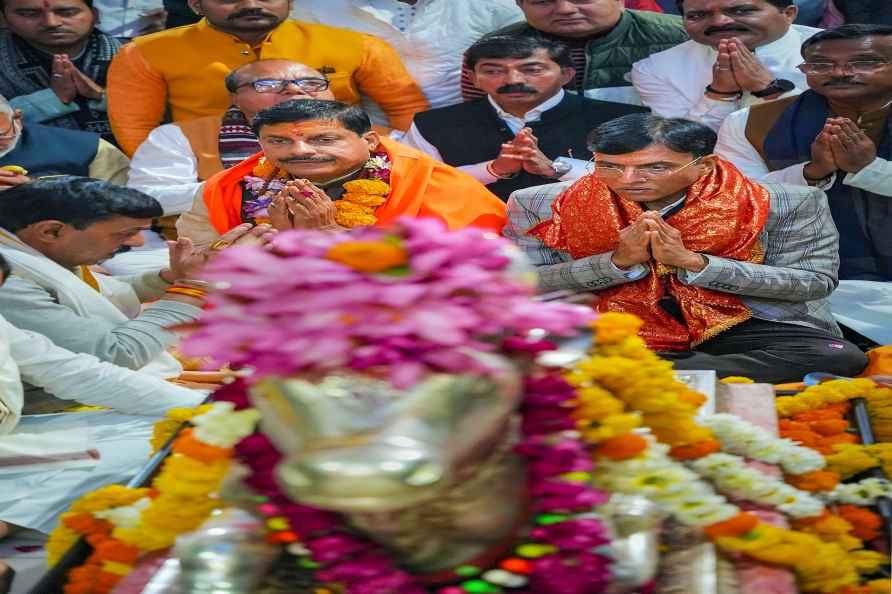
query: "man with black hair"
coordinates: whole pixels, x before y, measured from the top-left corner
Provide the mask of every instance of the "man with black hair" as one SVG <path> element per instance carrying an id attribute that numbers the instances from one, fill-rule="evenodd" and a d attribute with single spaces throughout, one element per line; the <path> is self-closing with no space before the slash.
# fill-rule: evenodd
<path id="1" fill-rule="evenodd" d="M 26 121 L 100 134 L 106 141 L 115 142 L 108 117 L 105 93 L 107 71 L 113 57 L 120 47 L 119 41 L 96 28 L 98 17 L 91 0 L 0 0 L 0 5 L 7 29 L 0 32 L 0 94 L 8 98 L 14 108 L 21 109 Z"/>
<path id="2" fill-rule="evenodd" d="M 27 528 L 49 533 L 57 524 L 59 515 L 84 493 L 109 484 L 124 483 L 136 473 L 151 453 L 149 443 L 154 426 L 171 408 L 196 406 L 205 398 L 203 393 L 99 360 L 93 355 L 72 352 L 56 345 L 44 335 L 15 327 L 0 315 L 0 466 L 0 482 L 5 486 L 0 502 L 0 540 L 19 528 Z M 38 387 L 57 398 L 61 409 L 90 405 L 104 409 L 61 414 L 36 414 L 42 409 L 32 396 Z M 4 257 L 0 254 L 0 286 L 11 275 Z M 3 588 L 4 564 L 0 562 L 0 592 Z M 9 288 L 3 285 L 0 295 Z"/>
<path id="3" fill-rule="evenodd" d="M 599 124 L 619 116 L 644 110 L 635 106 L 589 99 L 565 92 L 563 88 L 575 75 L 567 47 L 560 43 L 542 38 L 513 35 L 492 35 L 483 38 L 468 49 L 465 56 L 474 84 L 488 94 L 485 98 L 416 114 L 411 128 L 402 141 L 470 174 L 505 201 L 514 190 L 561 180 L 574 180 L 585 174 L 591 154 L 586 145 L 586 133 Z"/>
<path id="4" fill-rule="evenodd" d="M 800 95 L 737 112 L 728 118 L 720 131 L 717 152 L 735 164 L 747 175 L 755 179 L 819 187 L 826 190 L 833 219 L 840 234 L 840 279 L 892 282 L 892 108 L 892 25 L 844 25 L 817 34 L 804 43 L 802 51 L 805 61 L 800 67 L 806 76 L 810 89 Z"/>
<path id="5" fill-rule="evenodd" d="M 666 117 L 679 117 L 701 122 L 716 130 L 729 114 L 748 105 L 777 98 L 796 89 L 806 89 L 804 76 L 796 68 L 801 61 L 799 48 L 804 40 L 820 30 L 815 28 L 792 24 L 798 12 L 793 0 L 679 0 L 684 26 L 692 40 L 637 62 L 632 68 L 632 80 L 644 103 L 657 114 Z"/>
<path id="6" fill-rule="evenodd" d="M 633 63 L 655 53 L 672 47 L 688 39 L 678 16 L 647 11 L 626 9 L 624 0 L 515 0 L 523 12 L 526 21 L 494 31 L 494 35 L 521 35 L 547 38 L 567 45 L 575 72 L 574 78 L 567 83 L 566 90 L 595 99 L 640 105 L 641 101 L 627 77 Z M 483 98 L 487 93 L 473 85 L 468 67 L 464 64 L 462 72 L 462 93 L 465 100 Z"/>
<path id="7" fill-rule="evenodd" d="M 89 267 L 141 241 L 138 236 L 163 211 L 156 200 L 140 192 L 101 181 L 70 175 L 35 180 L 0 193 L 0 253 L 11 263 L 13 274 L 0 294 L 0 314 L 17 327 L 47 335 L 55 344 L 75 352 L 92 354 L 101 360 L 166 378 L 178 377 L 183 367 L 165 351 L 177 340 L 170 327 L 190 322 L 200 314 L 203 303 L 203 286 L 192 279 L 213 253 L 198 251 L 187 239 L 170 244 L 170 267 L 131 277 L 109 277 L 91 272 Z M 243 225 L 226 235 L 226 244 L 260 242 L 270 233 L 269 227 Z"/>
<path id="8" fill-rule="evenodd" d="M 304 99 L 285 102 L 259 112 L 252 123 L 264 151 L 206 181 L 202 196 L 196 198 L 191 210 L 180 217 L 177 226 L 180 236 L 190 238 L 198 245 L 206 245 L 243 222 L 269 222 L 277 229 L 307 228 L 331 230 L 347 227 L 391 224 L 401 216 L 437 217 L 451 229 L 473 226 L 500 230 L 504 223 L 504 204 L 481 184 L 466 174 L 434 160 L 426 154 L 382 136 L 373 130 L 368 115 L 360 108 L 335 101 Z"/>
<path id="9" fill-rule="evenodd" d="M 590 138 L 598 172 L 571 184 L 563 183 L 517 191 L 509 200 L 506 236 L 517 242 L 537 266 L 542 290 L 592 291 L 599 297 L 599 310 L 633 313 L 645 321 L 640 334 L 649 346 L 674 360 L 677 369 L 715 369 L 720 377 L 744 375 L 760 382 L 798 381 L 808 372 L 821 371 L 848 376 L 859 374 L 868 360 L 856 346 L 842 340 L 840 330 L 830 315 L 827 298 L 837 285 L 838 239 L 824 193 L 816 188 L 754 183 L 713 152 L 716 136 L 708 126 L 690 121 L 635 113 L 599 126 Z"/>
<path id="10" fill-rule="evenodd" d="M 123 47 L 110 66 L 109 108 L 112 124 L 120 145 L 126 154 L 132 155 L 152 130 L 166 120 L 179 122 L 222 113 L 229 107 L 229 97 L 222 83 L 226 75 L 235 68 L 260 59 L 279 58 L 298 62 L 320 71 L 331 81 L 331 89 L 335 97 L 350 104 L 359 104 L 361 94 L 374 100 L 386 113 L 386 125 L 401 130 L 407 129 L 415 112 L 426 109 L 428 104 L 421 90 L 404 66 L 398 53 L 383 40 L 358 32 L 288 19 L 291 0 L 189 0 L 190 9 L 203 17 L 198 23 L 139 37 Z"/>

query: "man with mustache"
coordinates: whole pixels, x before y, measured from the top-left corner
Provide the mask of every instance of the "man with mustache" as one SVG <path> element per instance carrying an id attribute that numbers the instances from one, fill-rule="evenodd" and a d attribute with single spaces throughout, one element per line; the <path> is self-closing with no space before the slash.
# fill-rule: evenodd
<path id="1" fill-rule="evenodd" d="M 730 113 L 748 105 L 777 98 L 793 90 L 806 88 L 804 75 L 795 68 L 801 62 L 799 49 L 803 41 L 820 30 L 810 27 L 792 24 L 798 11 L 793 0 L 678 0 L 685 28 L 692 40 L 668 50 L 655 54 L 635 64 L 632 69 L 632 80 L 643 101 L 654 113 L 667 117 L 681 117 L 701 122 L 716 130 Z"/>
<path id="2" fill-rule="evenodd" d="M 475 85 L 488 93 L 485 98 L 417 114 L 403 142 L 426 152 L 434 158 L 467 172 L 505 201 L 514 190 L 561 180 L 574 180 L 585 174 L 591 154 L 586 145 L 587 131 L 610 119 L 641 110 L 634 106 L 589 99 L 565 92 L 563 88 L 575 75 L 567 46 L 551 40 L 517 35 L 489 35 L 471 46 L 466 53 L 466 61 Z"/>
<path id="3" fill-rule="evenodd" d="M 0 0 L 0 8 L 8 30 L 0 31 L 0 94 L 9 99 L 13 107 L 22 110 L 25 120 L 57 127 L 98 133 L 106 140 L 114 142 L 106 105 L 106 76 L 111 60 L 120 47 L 120 42 L 96 28 L 98 17 L 91 0 Z"/>
<path id="4" fill-rule="evenodd" d="M 687 37 L 677 16 L 647 11 L 626 9 L 624 0 L 515 0 L 525 16 L 526 22 L 508 26 L 493 33 L 501 35 L 518 35 L 542 37 L 565 44 L 569 49 L 575 76 L 566 86 L 567 90 L 595 99 L 641 105 L 641 100 L 627 78 L 633 63 L 655 53 L 672 47 L 685 41 Z M 466 100 L 482 98 L 487 94 L 472 83 L 469 68 L 465 65 L 462 72 L 462 94 Z"/>
<path id="5" fill-rule="evenodd" d="M 162 266 L 167 258 L 167 248 L 164 239 L 176 240 L 176 222 L 180 214 L 190 209 L 195 199 L 200 199 L 205 181 L 222 170 L 234 166 L 262 149 L 250 124 L 257 112 L 281 102 L 303 98 L 334 99 L 328 79 L 316 70 L 288 60 L 268 59 L 250 62 L 233 70 L 223 81 L 230 95 L 230 108 L 224 113 L 182 122 L 165 124 L 152 131 L 133 156 L 127 186 L 144 192 L 157 199 L 164 209 L 165 216 L 154 222 L 152 231 L 144 232 L 147 244 L 102 265 L 113 274 L 129 274 Z"/>
<path id="6" fill-rule="evenodd" d="M 382 136 L 372 129 L 369 117 L 362 109 L 335 101 L 303 99 L 284 102 L 259 112 L 252 123 L 264 151 L 214 176 L 205 183 L 203 195 L 177 222 L 178 233 L 202 246 L 244 222 L 268 222 L 280 230 L 299 228 L 326 230 L 390 224 L 402 216 L 439 218 L 451 229 L 475 226 L 499 231 L 504 223 L 504 204 L 481 184 L 466 174 L 432 159 L 424 153 Z"/>
<path id="7" fill-rule="evenodd" d="M 192 322 L 201 313 L 205 295 L 203 284 L 195 280 L 200 269 L 217 251 L 196 249 L 187 239 L 170 243 L 169 266 L 138 275 L 114 277 L 93 273 L 90 267 L 142 241 L 139 236 L 162 211 L 156 200 L 140 192 L 103 181 L 75 176 L 59 176 L 37 180 L 0 192 L 0 252 L 10 263 L 13 273 L 0 293 L 0 315 L 20 329 L 42 333 L 59 346 L 75 352 L 91 354 L 106 362 L 165 378 L 177 378 L 184 369 L 167 351 L 179 338 L 171 327 Z M 228 244 L 253 244 L 265 242 L 273 234 L 268 226 L 241 225 L 226 236 Z"/>
<path id="8" fill-rule="evenodd" d="M 824 193 L 817 188 L 755 183 L 713 152 L 717 134 L 701 123 L 646 114 L 632 114 L 601 125 L 590 136 L 597 163 L 596 173 L 576 181 L 517 191 L 508 203 L 509 222 L 504 233 L 519 245 L 538 268 L 540 289 L 592 292 L 599 297 L 598 310 L 632 313 L 645 320 L 639 334 L 649 346 L 673 360 L 676 369 L 715 369 L 719 376 L 745 376 L 768 384 L 801 380 L 806 373 L 821 371 L 852 377 L 865 367 L 867 358 L 854 344 L 844 341 L 826 300 L 837 284 L 838 240 Z"/>
<path id="9" fill-rule="evenodd" d="M 805 61 L 800 67 L 807 77 L 809 89 L 800 95 L 737 112 L 728 118 L 720 131 L 717 151 L 754 179 L 821 187 L 827 192 L 834 221 L 840 233 L 840 279 L 892 282 L 892 98 L 892 25 L 841 25 L 817 34 L 803 44 L 802 53 Z"/>
<path id="10" fill-rule="evenodd" d="M 227 74 L 239 66 L 261 59 L 280 58 L 302 63 L 318 71 L 329 79 L 334 97 L 351 104 L 359 104 L 361 93 L 379 104 L 388 118 L 390 128 L 407 129 L 414 114 L 429 107 L 427 101 L 394 49 L 382 40 L 366 34 L 287 19 L 292 0 L 189 0 L 190 8 L 203 17 L 198 23 L 137 38 L 122 49 L 110 67 L 109 112 L 116 137 L 125 153 L 132 155 L 153 129 L 163 122 L 167 109 L 174 123 L 224 113 L 229 106 L 229 97 L 223 82 Z"/>

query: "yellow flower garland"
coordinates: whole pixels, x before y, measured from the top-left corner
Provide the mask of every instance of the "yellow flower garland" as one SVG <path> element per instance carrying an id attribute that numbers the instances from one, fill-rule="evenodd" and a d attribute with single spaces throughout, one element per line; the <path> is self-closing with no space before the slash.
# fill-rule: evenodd
<path id="1" fill-rule="evenodd" d="M 361 179 L 347 182 L 343 184 L 345 191 L 340 200 L 336 201 L 336 221 L 340 226 L 348 228 L 374 225 L 378 220 L 374 213 L 377 208 L 385 203 L 391 191 L 391 186 L 382 180 L 368 179 Z"/>
<path id="2" fill-rule="evenodd" d="M 640 425 L 647 426 L 659 441 L 678 448 L 707 443 L 713 436 L 709 429 L 698 424 L 694 418 L 701 401 L 696 393 L 674 378 L 671 364 L 650 351 L 636 335 L 641 322 L 628 314 L 606 313 L 595 322 L 596 340 L 594 355 L 566 374 L 566 379 L 577 388 L 574 416 L 585 439 L 594 444 L 617 438 Z M 889 558 L 881 554 L 861 549 L 861 541 L 845 534 L 827 543 L 818 535 L 777 527 L 759 522 L 755 528 L 740 536 L 718 536 L 715 541 L 724 551 L 744 553 L 763 562 L 787 566 L 796 571 L 802 592 L 829 593 L 860 584 L 860 575 L 874 573 Z M 861 395 L 876 384 L 860 382 L 858 386 L 847 386 L 839 393 L 826 390 L 812 390 L 809 399 L 839 401 L 841 394 Z M 793 402 L 783 402 L 793 415 L 801 405 Z"/>

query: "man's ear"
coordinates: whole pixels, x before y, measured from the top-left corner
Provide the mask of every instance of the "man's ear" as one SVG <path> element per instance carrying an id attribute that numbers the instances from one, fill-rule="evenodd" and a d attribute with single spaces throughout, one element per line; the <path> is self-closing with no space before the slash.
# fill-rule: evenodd
<path id="1" fill-rule="evenodd" d="M 701 169 L 701 176 L 709 173 L 717 167 L 719 158 L 716 154 L 711 154 L 702 158 L 698 165 Z"/>
<path id="2" fill-rule="evenodd" d="M 377 131 L 371 130 L 361 135 L 362 138 L 367 144 L 370 152 L 374 152 L 380 144 L 380 137 Z"/>
<path id="3" fill-rule="evenodd" d="M 572 67 L 561 67 L 561 73 L 562 87 L 564 86 L 574 79 L 576 75 L 576 70 Z"/>
<path id="4" fill-rule="evenodd" d="M 204 16 L 203 12 L 200 5 L 200 0 L 188 0 L 187 4 L 194 13 L 199 16 Z"/>
<path id="5" fill-rule="evenodd" d="M 55 243 L 65 236 L 69 226 L 62 222 L 57 220 L 43 220 L 32 224 L 25 228 L 24 230 L 32 240 L 36 240 L 46 244 Z"/>
<path id="6" fill-rule="evenodd" d="M 798 14 L 799 10 L 797 5 L 793 4 L 780 10 L 786 19 L 789 24 L 793 24 Z"/>

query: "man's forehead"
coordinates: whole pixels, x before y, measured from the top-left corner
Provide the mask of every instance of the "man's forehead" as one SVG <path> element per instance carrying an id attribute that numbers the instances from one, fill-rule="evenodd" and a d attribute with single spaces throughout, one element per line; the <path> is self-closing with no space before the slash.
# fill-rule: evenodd
<path id="1" fill-rule="evenodd" d="M 281 122 L 265 125 L 261 130 L 262 136 L 307 136 L 316 134 L 348 131 L 339 120 L 331 119 L 319 119 L 317 120 L 307 120 L 296 122 Z"/>
<path id="2" fill-rule="evenodd" d="M 662 145 L 654 144 L 635 151 L 616 155 L 598 152 L 596 156 L 596 160 L 613 163 L 631 165 L 640 165 L 661 162 L 668 162 L 672 163 L 679 162 L 688 161 L 692 158 L 691 154 L 677 152 Z"/>
<path id="3" fill-rule="evenodd" d="M 500 58 L 488 57 L 483 57 L 478 60 L 477 66 L 486 65 L 513 66 L 521 65 L 527 63 L 534 63 L 553 62 L 547 50 L 542 48 L 536 50 L 528 56 L 519 58 L 513 57 Z"/>
<path id="4" fill-rule="evenodd" d="M 142 229 L 148 229 L 151 225 L 153 219 L 147 218 L 136 218 L 125 216 L 114 216 L 97 221 L 91 227 L 98 231 L 107 232 L 113 232 L 136 231 Z"/>
<path id="5" fill-rule="evenodd" d="M 257 65 L 252 67 L 247 68 L 241 72 L 242 78 L 250 81 L 264 78 L 277 79 L 293 79 L 311 77 L 323 77 L 319 72 L 307 66 L 295 63 L 291 64 L 284 63 L 272 64 L 257 63 Z"/>
<path id="6" fill-rule="evenodd" d="M 877 53 L 887 57 L 892 57 L 892 36 L 866 36 L 861 38 L 849 39 L 830 39 L 819 42 L 807 48 L 805 52 L 805 56 L 824 55 L 845 56 L 854 54 L 871 53 Z"/>
<path id="7" fill-rule="evenodd" d="M 84 8 L 88 5 L 82 0 L 5 0 L 5 5 L 7 9 L 19 9 L 23 8 L 38 9 L 54 9 L 72 7 Z"/>
<path id="8" fill-rule="evenodd" d="M 684 0 L 683 8 L 685 12 L 694 11 L 710 11 L 747 6 L 764 7 L 766 0 Z"/>

